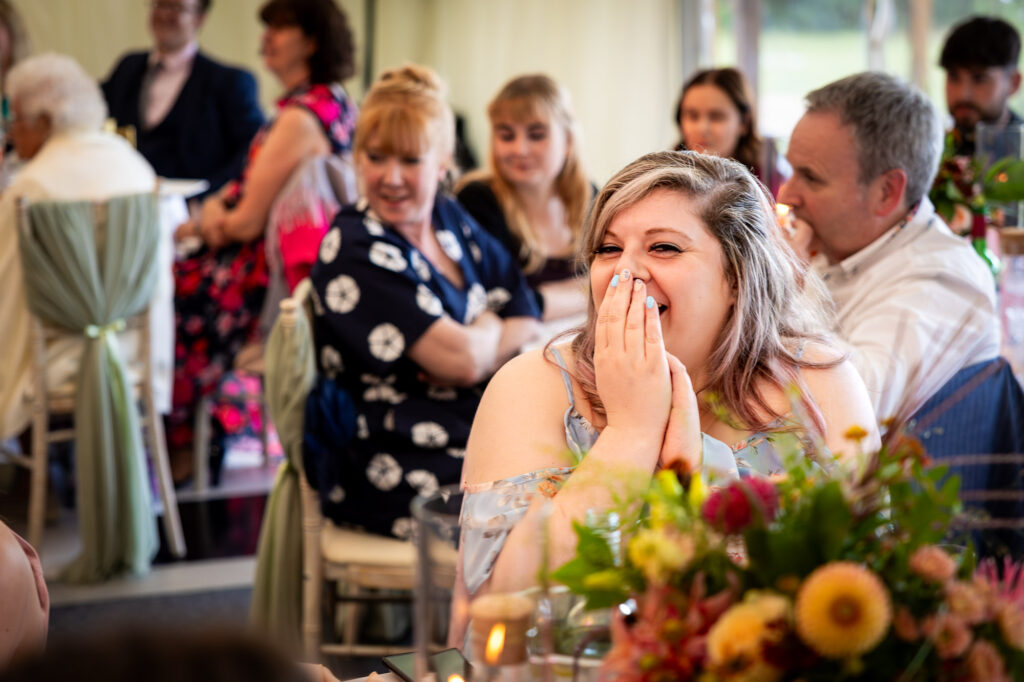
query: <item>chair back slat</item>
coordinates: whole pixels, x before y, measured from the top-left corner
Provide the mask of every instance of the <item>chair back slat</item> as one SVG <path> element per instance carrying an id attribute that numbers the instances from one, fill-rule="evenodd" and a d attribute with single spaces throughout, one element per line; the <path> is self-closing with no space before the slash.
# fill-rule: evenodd
<path id="1" fill-rule="evenodd" d="M 1024 392 L 1005 359 L 998 358 L 962 369 L 926 402 L 910 422 L 911 433 L 917 436 L 936 464 L 949 465 L 951 473 L 960 477 L 960 498 L 964 505 L 964 515 L 956 522 L 959 528 L 971 531 L 982 555 L 993 555 L 1008 552 L 1018 555 L 1024 554 Z"/>

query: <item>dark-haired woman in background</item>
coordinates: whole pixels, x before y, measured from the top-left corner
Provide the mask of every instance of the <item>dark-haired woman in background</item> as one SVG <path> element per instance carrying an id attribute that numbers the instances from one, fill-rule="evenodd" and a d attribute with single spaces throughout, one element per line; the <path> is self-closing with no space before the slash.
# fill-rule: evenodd
<path id="1" fill-rule="evenodd" d="M 172 451 L 179 453 L 192 447 L 192 425 L 196 405 L 202 396 L 211 392 L 232 364 L 235 355 L 255 331 L 268 280 L 263 236 L 271 205 L 292 174 L 309 157 L 340 153 L 350 148 L 357 108 L 339 84 L 354 73 L 352 36 L 346 18 L 332 0 L 269 0 L 259 12 L 265 28 L 261 49 L 265 65 L 281 84 L 285 93 L 277 102 L 277 115 L 254 139 L 243 175 L 204 202 L 199 216 L 178 227 L 177 238 L 201 238 L 202 249 L 176 266 L 175 310 L 177 328 L 173 409 L 168 421 L 168 440 Z M 211 456 L 215 458 L 226 434 L 239 428 L 244 423 L 237 405 L 219 405 L 214 416 Z M 176 481 L 188 476 L 189 457 L 171 455 Z"/>
<path id="2" fill-rule="evenodd" d="M 742 74 L 735 67 L 699 70 L 684 85 L 674 112 L 674 119 L 679 127 L 681 138 L 675 150 L 690 150 L 734 159 L 748 167 L 769 189 L 774 197 L 791 172 L 788 165 L 775 149 L 760 136 L 757 130 L 756 105 L 751 89 Z"/>

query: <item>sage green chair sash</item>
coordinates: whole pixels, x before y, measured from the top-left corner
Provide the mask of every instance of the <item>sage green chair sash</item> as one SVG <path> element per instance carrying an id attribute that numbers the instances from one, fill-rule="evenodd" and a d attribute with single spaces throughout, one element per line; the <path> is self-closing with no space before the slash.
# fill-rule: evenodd
<path id="1" fill-rule="evenodd" d="M 124 328 L 125 320 L 144 311 L 152 298 L 157 277 L 156 259 L 159 233 L 156 195 L 144 194 L 114 198 L 103 204 L 88 202 L 39 203 L 28 206 L 28 223 L 21 226 L 19 241 L 28 305 L 44 323 L 84 337 L 74 412 L 77 502 L 82 552 L 65 570 L 62 578 L 76 583 L 103 580 L 122 571 L 147 572 L 158 543 L 138 414 L 116 332 Z"/>
<path id="2" fill-rule="evenodd" d="M 301 293 L 309 281 L 304 281 L 295 289 L 299 308 L 292 314 L 281 314 L 272 328 L 265 349 L 265 396 L 269 412 L 286 457 L 278 470 L 265 512 L 260 537 L 251 608 L 251 620 L 256 626 L 274 632 L 286 645 L 297 646 L 301 641 L 302 603 L 302 516 L 299 477 L 302 465 L 303 420 L 306 397 L 314 384 L 316 374 L 313 341 L 309 321 L 303 309 Z"/>

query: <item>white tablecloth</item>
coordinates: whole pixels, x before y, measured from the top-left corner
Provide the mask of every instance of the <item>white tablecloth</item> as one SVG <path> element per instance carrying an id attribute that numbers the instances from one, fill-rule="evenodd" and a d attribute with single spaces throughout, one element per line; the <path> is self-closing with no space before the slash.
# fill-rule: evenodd
<path id="1" fill-rule="evenodd" d="M 188 218 L 188 211 L 184 196 L 169 193 L 162 186 L 159 207 L 159 219 L 162 236 L 158 256 L 159 274 L 153 301 L 150 311 L 150 356 L 153 374 L 153 390 L 156 407 L 159 412 L 165 414 L 170 411 L 173 381 L 175 328 L 174 319 L 174 285 L 173 272 L 174 250 L 173 234 L 176 227 Z"/>

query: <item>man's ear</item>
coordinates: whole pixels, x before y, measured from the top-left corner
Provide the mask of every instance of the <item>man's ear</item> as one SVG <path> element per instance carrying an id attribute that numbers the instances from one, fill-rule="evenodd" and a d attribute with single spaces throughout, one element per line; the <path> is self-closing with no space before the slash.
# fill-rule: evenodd
<path id="1" fill-rule="evenodd" d="M 1010 90 L 1009 95 L 1012 96 L 1019 90 L 1021 83 L 1022 78 L 1020 70 L 1015 67 L 1010 75 Z"/>
<path id="2" fill-rule="evenodd" d="M 902 169 L 897 168 L 886 171 L 876 179 L 874 210 L 875 215 L 880 217 L 889 215 L 893 210 L 904 210 L 908 208 L 905 204 L 905 196 L 907 184 L 907 173 Z"/>

